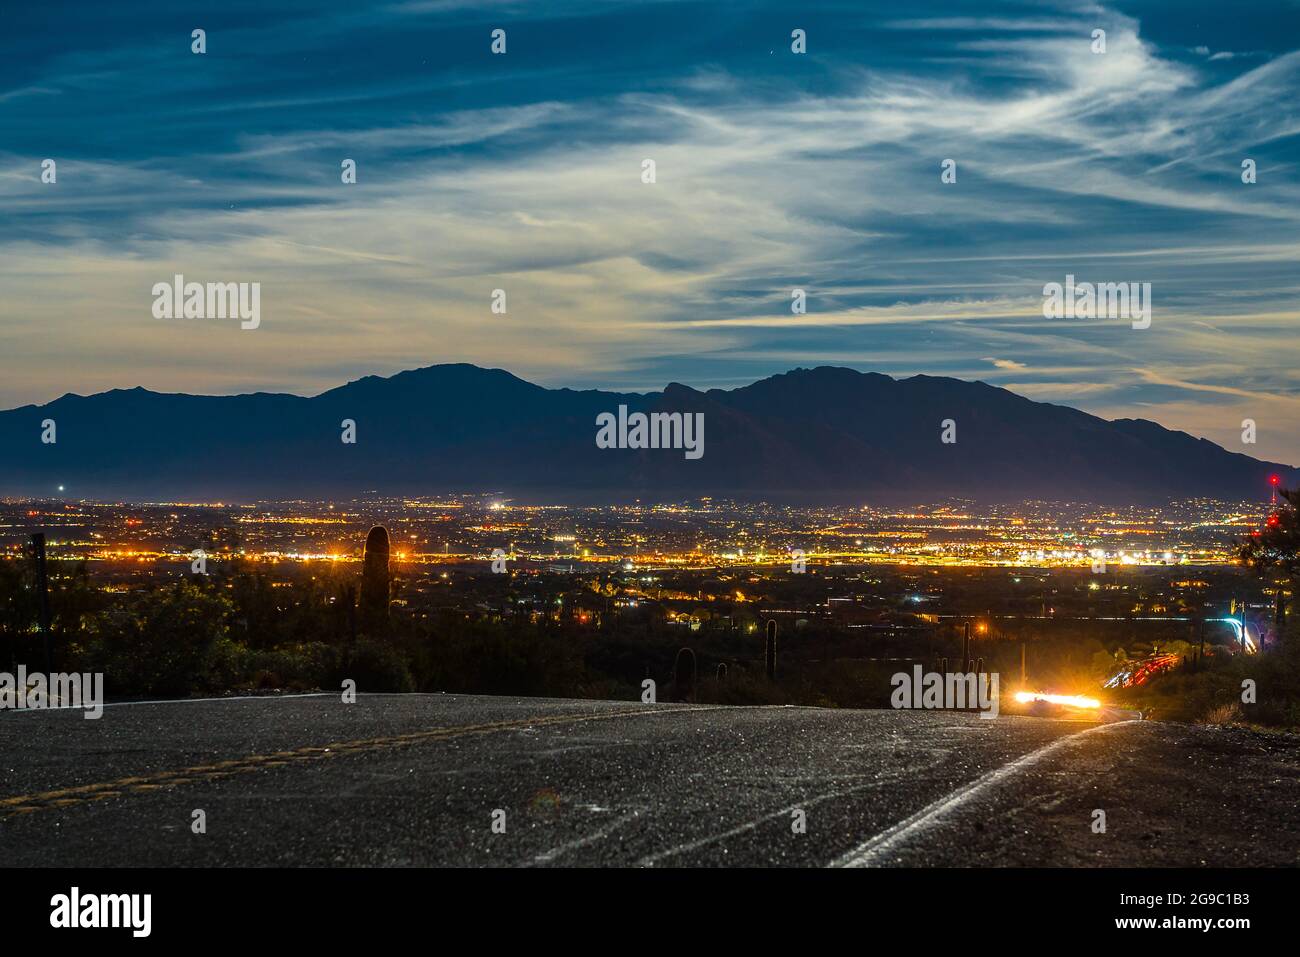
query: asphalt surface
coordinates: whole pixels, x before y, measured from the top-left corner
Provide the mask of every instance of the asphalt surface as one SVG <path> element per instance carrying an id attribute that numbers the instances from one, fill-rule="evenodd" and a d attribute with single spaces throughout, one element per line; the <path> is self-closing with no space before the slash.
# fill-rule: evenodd
<path id="1" fill-rule="evenodd" d="M 7 866 L 831 866 L 1169 865 L 1271 866 L 1300 863 L 1300 736 L 1143 722 L 1091 723 L 1004 715 L 992 721 L 963 713 L 719 707 L 449 695 L 361 695 L 353 705 L 324 695 L 108 705 L 101 720 L 87 721 L 75 710 L 0 713 L 0 857 Z M 1095 810 L 1106 811 L 1106 833 L 1094 833 Z M 202 809 L 207 831 L 194 833 L 194 811 Z"/>

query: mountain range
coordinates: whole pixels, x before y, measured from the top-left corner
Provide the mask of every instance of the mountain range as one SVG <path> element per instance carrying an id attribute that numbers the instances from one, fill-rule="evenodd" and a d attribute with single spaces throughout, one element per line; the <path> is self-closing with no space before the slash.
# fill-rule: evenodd
<path id="1" fill-rule="evenodd" d="M 797 369 L 733 389 L 699 391 L 677 383 L 646 394 L 543 388 L 501 370 L 451 363 L 357 380 L 312 397 L 267 393 L 220 396 L 157 393 L 140 388 L 61 398 L 0 413 L 0 495 L 162 501 L 250 501 L 255 499 L 344 498 L 366 493 L 410 495 L 484 491 L 556 502 L 672 501 L 699 496 L 809 504 L 922 502 L 957 497 L 992 502 L 1032 500 L 1143 504 L 1196 497 L 1260 499 L 1272 474 L 1293 486 L 1300 475 L 1287 465 L 1262 461 L 1142 419 L 1106 420 L 1065 406 L 1036 402 L 982 382 L 919 375 L 904 379 L 834 367 Z M 703 413 L 704 455 L 689 459 L 681 449 L 598 448 L 596 440 L 600 413 L 619 414 L 619 405 L 634 413 Z M 345 419 L 355 423 L 355 443 L 343 443 Z"/>

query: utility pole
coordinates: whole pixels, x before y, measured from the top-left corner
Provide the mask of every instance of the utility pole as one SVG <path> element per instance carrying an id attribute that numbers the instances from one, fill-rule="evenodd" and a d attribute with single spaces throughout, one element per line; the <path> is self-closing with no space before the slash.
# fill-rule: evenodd
<path id="1" fill-rule="evenodd" d="M 1027 688 L 1027 642 L 1022 641 L 1021 672 L 1021 677 L 1020 682 L 1022 689 Z"/>
<path id="2" fill-rule="evenodd" d="M 46 560 L 45 533 L 33 533 L 31 536 L 36 567 L 37 587 L 39 606 L 39 625 L 43 638 L 44 667 L 47 680 L 53 674 L 52 655 L 51 621 L 48 588 L 48 578 Z"/>

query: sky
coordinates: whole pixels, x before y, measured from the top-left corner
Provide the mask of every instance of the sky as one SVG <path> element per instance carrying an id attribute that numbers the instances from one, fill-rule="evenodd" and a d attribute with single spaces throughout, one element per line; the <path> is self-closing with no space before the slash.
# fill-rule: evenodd
<path id="1" fill-rule="evenodd" d="M 1300 464 L 1300 3 L 1266 3 L 718 3 L 549 0 L 545 3 L 227 1 L 186 4 L 141 2 L 12 4 L 0 40 L 0 409 L 120 387 L 216 394 L 277 390 L 311 395 L 358 377 L 454 361 L 504 368 L 540 385 L 651 391 L 671 382 L 727 389 L 796 367 L 839 365 L 903 377 L 920 373 L 974 379 L 1111 418 L 1144 417 L 1259 457 Z M 191 282 L 260 282 L 261 324 L 154 318 L 152 287 L 180 272 Z M 1152 323 L 1143 330 L 1122 319 L 1044 318 L 1043 287 L 1075 281 L 1151 283 Z M 1245 418 L 1256 421 L 1257 445 L 1241 443 Z M 806 313 L 791 312 L 792 289 L 806 290 Z M 206 53 L 191 52 L 193 29 L 206 30 Z M 506 291 L 506 314 L 492 312 L 493 289 Z M 42 182 L 42 160 L 55 159 L 56 182 Z M 356 183 L 342 183 L 343 160 L 356 161 Z M 494 29 L 505 30 L 505 54 L 491 52 Z M 792 51 L 792 30 L 805 31 L 806 53 Z M 1242 182 L 1244 159 L 1255 161 L 1256 182 Z M 1093 30 L 1105 30 L 1105 53 L 1094 53 Z M 941 179 L 946 159 L 956 161 L 956 182 Z M 655 182 L 643 182 L 643 160 L 655 161 Z"/>

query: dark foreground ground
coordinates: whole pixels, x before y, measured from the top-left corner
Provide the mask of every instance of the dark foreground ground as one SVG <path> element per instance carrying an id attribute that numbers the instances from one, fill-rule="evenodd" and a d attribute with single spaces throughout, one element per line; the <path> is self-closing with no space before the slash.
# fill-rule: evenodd
<path id="1" fill-rule="evenodd" d="M 363 695 L 353 705 L 324 695 L 113 705 L 95 722 L 74 711 L 0 713 L 0 853 L 6 866 L 191 865 L 809 866 L 1210 865 L 1257 867 L 1300 864 L 1300 737 L 1148 722 L 1103 725 L 1013 716 L 989 720 L 957 713 L 715 707 L 443 695 Z M 206 834 L 191 830 L 194 810 L 206 812 Z M 1106 811 L 1106 833 L 1092 832 L 1095 809 Z M 495 811 L 504 811 L 504 833 L 493 832 Z"/>

